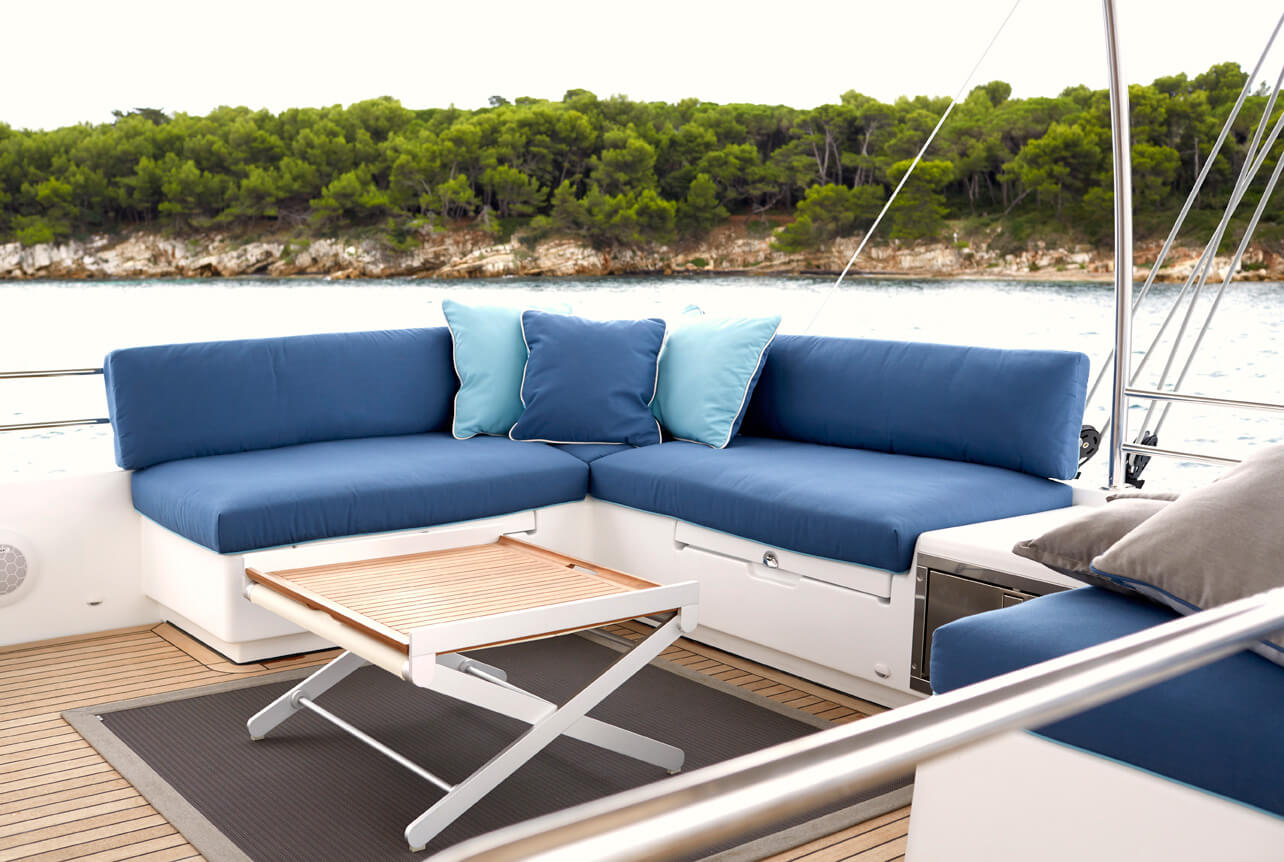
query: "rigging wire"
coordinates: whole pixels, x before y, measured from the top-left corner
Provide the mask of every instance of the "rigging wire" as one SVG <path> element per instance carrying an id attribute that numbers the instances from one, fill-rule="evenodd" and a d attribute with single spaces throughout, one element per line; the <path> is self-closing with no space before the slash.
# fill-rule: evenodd
<path id="1" fill-rule="evenodd" d="M 1227 268 L 1225 276 L 1216 294 L 1212 305 L 1173 387 L 1173 391 L 1179 391 L 1196 357 L 1222 298 L 1234 275 L 1280 178 L 1281 172 L 1284 168 L 1284 158 L 1278 158 L 1276 164 L 1236 251 Z M 1167 418 L 1173 402 L 1166 402 L 1153 433 L 1158 434 Z M 1273 136 L 1277 138 L 1284 121 L 1284 115 L 1273 132 Z"/>
<path id="2" fill-rule="evenodd" d="M 1282 84 L 1284 84 L 1284 68 L 1282 68 L 1255 135 L 1245 157 L 1245 165 L 1225 212 L 1207 246 L 1206 262 L 1201 272 L 1186 314 L 1176 336 L 1156 388 L 1163 389 L 1174 365 L 1189 323 L 1193 316 L 1197 301 L 1211 273 L 1216 250 L 1220 245 L 1233 215 L 1284 127 L 1284 114 L 1280 117 L 1264 145 L 1259 148 Z M 1222 295 L 1220 290 L 1204 322 L 1199 341 L 1210 325 Z M 1158 406 L 1158 402 L 1151 401 L 1143 421 L 1143 430 L 1148 426 Z M 1199 346 L 1198 341 L 1185 362 L 1188 369 Z M 1233 268 L 1227 274 L 1233 277 Z"/>
<path id="3" fill-rule="evenodd" d="M 1140 361 L 1129 377 L 1129 386 L 1136 385 L 1148 360 L 1158 353 L 1158 347 L 1168 327 L 1182 306 L 1191 288 L 1195 288 L 1190 298 L 1182 323 L 1179 327 L 1157 387 L 1162 388 L 1175 361 L 1177 351 L 1193 316 L 1195 307 L 1205 285 L 1215 257 L 1215 249 L 1219 246 L 1229 221 L 1261 166 L 1266 154 L 1279 135 L 1284 118 L 1280 119 L 1267 142 L 1267 150 L 1259 153 L 1257 158 L 1247 157 L 1237 178 L 1227 209 L 1212 238 L 1208 241 Z M 1154 403 L 1144 417 L 1143 428 L 1153 416 Z M 1109 429 L 1111 420 L 1107 419 L 1103 426 L 1103 435 Z M 1211 321 L 1205 321 L 1204 328 L 1208 326 Z"/>
<path id="4" fill-rule="evenodd" d="M 1136 385 L 1146 364 L 1155 353 L 1162 338 L 1193 285 L 1193 292 L 1156 388 L 1162 388 L 1166 383 L 1191 320 L 1198 300 L 1210 274 L 1216 253 L 1235 211 L 1257 174 L 1284 127 L 1284 115 L 1280 119 L 1262 147 L 1258 149 L 1284 80 L 1283 68 L 1245 155 L 1245 159 L 1225 211 L 1212 237 L 1208 242 L 1152 341 L 1130 376 L 1129 385 Z M 1216 300 L 1184 366 L 1182 380 L 1189 367 L 1217 308 Z M 1158 404 L 1153 401 L 1145 415 L 1140 434 L 1144 436 Z M 1242 98 L 1228 117 L 1226 128 L 1236 119 Z M 1172 404 L 1166 404 L 1160 422 L 1161 426 Z M 1151 283 L 1159 262 L 1158 258 L 1147 284 Z M 1206 168 L 1211 164 L 1214 151 L 1210 151 Z M 1110 426 L 1109 418 L 1103 426 L 1102 435 Z M 1250 88 L 1253 80 L 1250 76 L 1244 87 Z M 1277 25 L 1272 41 L 1281 28 Z M 1267 50 L 1272 46 L 1268 40 Z M 1284 24 L 1284 15 L 1279 23 Z"/>
<path id="5" fill-rule="evenodd" d="M 1208 154 L 1204 165 L 1197 178 L 1144 282 L 1133 303 L 1134 314 L 1149 292 L 1183 224 L 1216 160 L 1221 148 L 1253 87 L 1254 82 L 1284 24 L 1284 13 L 1280 17 L 1253 69 L 1248 75 L 1237 99 L 1231 109 L 1219 135 Z M 1133 383 L 1159 342 L 1204 262 L 1202 254 L 1199 260 L 1147 351 L 1143 355 L 1139 365 L 1134 371 Z M 1112 347 L 1087 395 L 1086 402 L 1090 404 L 1096 392 L 1109 371 L 1114 357 L 1114 351 Z M 1108 420 L 1102 432 L 1110 426 Z"/>
<path id="6" fill-rule="evenodd" d="M 974 76 L 1019 6 L 1022 0 L 1016 0 L 998 27 L 931 132 L 877 216 L 862 238 L 857 248 L 836 280 L 821 298 L 803 333 L 810 332 L 830 299 L 864 249 L 910 176 L 944 124 L 949 115 L 967 90 Z"/>

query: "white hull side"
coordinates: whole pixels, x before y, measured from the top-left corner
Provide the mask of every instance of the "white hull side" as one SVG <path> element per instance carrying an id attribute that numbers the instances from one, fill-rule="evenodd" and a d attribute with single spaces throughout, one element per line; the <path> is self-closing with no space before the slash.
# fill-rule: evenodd
<path id="1" fill-rule="evenodd" d="M 129 472 L 109 471 L 0 483 L 0 543 L 19 545 L 29 557 L 31 586 L 14 603 L 0 606 L 0 646 L 118 628 L 160 621 L 160 613 L 140 588 L 139 516 L 132 507 Z"/>
<path id="2" fill-rule="evenodd" d="M 1232 859 L 1241 862 L 1275 862 L 1284 847 L 1284 819 L 1117 762 L 1059 744 L 1022 731 L 1003 735 L 918 766 L 907 858 L 912 862 L 1026 862 L 1035 858 L 1043 862 L 1129 862 L 1172 859 Z"/>

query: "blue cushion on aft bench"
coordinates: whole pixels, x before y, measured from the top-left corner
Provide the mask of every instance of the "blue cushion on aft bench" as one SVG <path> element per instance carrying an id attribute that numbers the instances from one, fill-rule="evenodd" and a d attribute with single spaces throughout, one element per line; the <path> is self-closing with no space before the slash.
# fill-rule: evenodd
<path id="1" fill-rule="evenodd" d="M 909 568 L 916 540 L 925 531 L 1071 505 L 1072 490 L 1066 485 L 1013 471 L 982 465 L 740 435 L 726 449 L 716 450 L 697 444 L 676 441 L 607 455 L 592 463 L 590 492 L 601 499 L 674 517 L 782 548 L 899 572 Z"/>
<path id="2" fill-rule="evenodd" d="M 1284 784 L 1279 775 L 1284 759 L 1284 738 L 1279 719 L 1284 713 L 1284 670 L 1246 651 L 1038 730 L 1038 734 L 1284 815 Z M 934 631 L 930 674 L 934 690 L 943 692 L 1145 629 L 1177 617 L 1170 609 L 1095 588 L 1083 588 L 1042 597 L 1007 609 L 966 617 Z"/>
<path id="3" fill-rule="evenodd" d="M 329 440 L 422 433 L 447 428 L 457 385 L 448 330 L 443 328 L 358 332 L 140 347 L 113 351 L 104 361 L 108 406 L 114 432 L 117 465 L 135 470 L 171 460 L 294 445 Z"/>
<path id="4" fill-rule="evenodd" d="M 320 539 L 427 526 L 485 517 L 581 499 L 587 490 L 588 468 L 581 460 L 548 446 L 480 436 L 461 441 L 442 433 L 332 441 L 167 462 L 135 473 L 132 478 L 133 502 L 141 513 L 178 534 L 223 554 Z"/>
<path id="5" fill-rule="evenodd" d="M 1068 479 L 1076 475 L 1089 362 L 1081 352 L 998 349 L 881 340 L 781 335 L 773 342 L 742 429 L 745 434 L 992 465 L 1045 477 Z"/>

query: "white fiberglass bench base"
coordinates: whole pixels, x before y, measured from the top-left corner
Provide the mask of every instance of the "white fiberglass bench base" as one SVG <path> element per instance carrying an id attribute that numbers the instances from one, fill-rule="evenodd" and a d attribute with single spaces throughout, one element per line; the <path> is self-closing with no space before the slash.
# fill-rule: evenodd
<path id="1" fill-rule="evenodd" d="M 915 585 L 909 575 L 789 551 L 664 516 L 590 498 L 575 502 L 496 517 L 411 531 L 316 542 L 243 554 L 220 555 L 141 518 L 143 591 L 163 608 L 164 617 L 239 663 L 329 646 L 324 641 L 246 602 L 242 595 L 245 567 L 273 569 L 370 558 L 488 542 L 505 535 L 663 583 L 696 579 L 702 589 L 702 619 L 692 638 L 885 706 L 901 705 L 921 697 L 909 688 Z"/>
<path id="2" fill-rule="evenodd" d="M 582 558 L 591 559 L 577 510 L 586 504 L 582 501 L 547 508 L 423 529 L 314 542 L 248 553 L 220 554 L 188 540 L 146 518 L 140 516 L 141 575 L 143 593 L 157 602 L 164 618 L 239 664 L 330 647 L 331 643 L 249 603 L 243 596 L 246 568 L 281 569 L 413 553 L 491 542 L 501 535 L 519 535 L 524 540 Z"/>
<path id="3" fill-rule="evenodd" d="M 896 707 L 919 698 L 908 689 L 914 597 L 913 581 L 908 575 L 792 552 L 667 517 L 590 498 L 593 532 L 597 540 L 590 559 L 663 583 L 695 579 L 701 586 L 701 626 L 689 637 L 880 704 Z M 774 555 L 775 567 L 763 563 L 768 551 Z"/>
<path id="4" fill-rule="evenodd" d="M 1284 851 L 1284 819 L 1134 767 L 1023 732 L 1003 735 L 920 765 L 917 769 L 907 857 L 910 862 L 1026 862 L 1035 858 L 1041 862 L 1135 862 L 1139 860 L 1235 860 L 1239 862 L 1276 862 Z"/>

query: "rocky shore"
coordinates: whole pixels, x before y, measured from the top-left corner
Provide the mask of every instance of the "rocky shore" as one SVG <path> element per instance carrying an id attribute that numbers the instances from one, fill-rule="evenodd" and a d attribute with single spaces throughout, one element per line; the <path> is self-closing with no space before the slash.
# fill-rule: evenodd
<path id="1" fill-rule="evenodd" d="M 591 276 L 634 273 L 684 273 L 717 272 L 745 274 L 835 273 L 843 268 L 860 238 L 839 240 L 827 249 L 791 255 L 771 249 L 771 235 L 756 235 L 739 220 L 715 230 L 701 242 L 637 249 L 596 250 L 574 239 L 549 239 L 529 247 L 517 241 L 499 242 L 484 230 L 456 229 L 423 234 L 406 250 L 395 249 L 379 239 L 333 238 L 249 237 L 213 232 L 179 238 L 146 231 L 25 247 L 17 243 L 0 244 L 0 279 L 120 279 L 261 276 L 319 276 L 335 279 L 404 277 L 459 278 L 514 276 Z M 854 269 L 859 273 L 909 277 L 954 277 L 1105 281 L 1112 279 L 1112 252 L 1088 247 L 1055 248 L 1039 243 L 1020 252 L 1000 252 L 981 242 L 871 243 Z M 1284 256 L 1255 245 L 1245 256 L 1238 280 L 1284 280 Z M 1173 248 L 1160 275 L 1162 280 L 1184 280 L 1199 258 L 1199 248 Z M 1158 242 L 1136 248 L 1137 276 L 1144 278 L 1160 247 Z M 1230 258 L 1217 258 L 1216 277 L 1223 277 Z"/>

